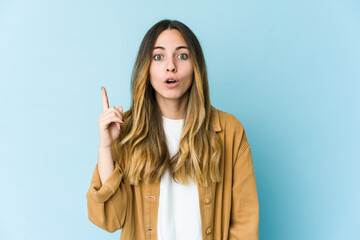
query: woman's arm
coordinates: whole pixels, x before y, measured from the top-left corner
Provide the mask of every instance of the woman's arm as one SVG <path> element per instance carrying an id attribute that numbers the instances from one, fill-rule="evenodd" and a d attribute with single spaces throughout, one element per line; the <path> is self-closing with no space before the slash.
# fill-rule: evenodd
<path id="1" fill-rule="evenodd" d="M 117 162 L 115 162 L 114 169 L 104 183 L 102 185 L 98 168 L 98 163 L 95 167 L 91 181 L 90 187 L 86 195 L 87 199 L 88 216 L 89 220 L 99 227 L 109 232 L 113 232 L 123 227 L 126 213 L 128 208 L 130 194 L 127 192 L 131 191 L 130 186 L 126 186 L 123 181 L 123 172 Z"/>
<path id="2" fill-rule="evenodd" d="M 112 154 L 112 148 L 110 147 L 99 147 L 98 152 L 98 169 L 102 185 L 104 183 L 114 170 L 114 164 Z"/>
<path id="3" fill-rule="evenodd" d="M 103 112 L 99 117 L 99 140 L 98 162 L 93 173 L 90 187 L 86 195 L 87 199 L 88 215 L 89 220 L 101 228 L 110 232 L 120 229 L 123 226 L 128 205 L 131 204 L 127 198 L 132 196 L 130 195 L 131 188 L 125 185 L 122 180 L 123 176 L 123 172 L 116 161 L 114 166 L 114 160 L 119 158 L 113 154 L 114 143 L 120 134 L 121 126 L 124 122 L 122 117 L 123 107 L 116 108 L 113 106 L 109 108 L 109 104 L 106 91 L 104 87 L 102 87 L 102 96 Z"/>
<path id="4" fill-rule="evenodd" d="M 259 234 L 258 230 L 259 220 L 259 208 L 257 191 L 254 171 L 250 147 L 244 134 L 245 140 L 239 151 L 233 167 L 233 176 L 232 199 L 232 207 L 231 220 L 229 232 L 229 240 L 259 240 Z"/>

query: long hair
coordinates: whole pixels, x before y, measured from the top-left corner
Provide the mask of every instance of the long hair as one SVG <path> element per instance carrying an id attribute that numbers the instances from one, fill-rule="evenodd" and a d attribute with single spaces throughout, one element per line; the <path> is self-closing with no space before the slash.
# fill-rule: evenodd
<path id="1" fill-rule="evenodd" d="M 122 126 L 119 138 L 114 142 L 114 159 L 118 161 L 130 183 L 136 185 L 142 181 L 146 183 L 153 182 L 159 182 L 164 171 L 169 167 L 172 178 L 183 184 L 187 184 L 189 179 L 197 182 L 201 185 L 206 186 L 211 182 L 220 182 L 220 174 L 219 165 L 221 148 L 220 139 L 212 128 L 210 122 L 212 108 L 210 102 L 207 74 L 204 56 L 199 42 L 193 32 L 185 25 L 179 21 L 163 20 L 151 27 L 144 37 L 140 46 L 132 74 L 132 104 L 130 109 L 123 115 L 125 122 Z M 149 70 L 153 48 L 158 37 L 165 29 L 176 29 L 181 33 L 188 46 L 193 66 L 193 82 L 189 90 L 189 97 L 181 136 L 177 153 L 171 158 L 168 150 L 160 112 L 155 97 L 155 91 L 150 83 Z"/>

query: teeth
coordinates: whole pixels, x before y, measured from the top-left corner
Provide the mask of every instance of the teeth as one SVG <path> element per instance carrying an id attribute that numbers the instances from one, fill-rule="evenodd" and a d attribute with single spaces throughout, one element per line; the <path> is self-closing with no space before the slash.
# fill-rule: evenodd
<path id="1" fill-rule="evenodd" d="M 177 80 L 170 79 L 166 81 L 168 82 L 166 83 L 175 83 L 176 81 Z"/>

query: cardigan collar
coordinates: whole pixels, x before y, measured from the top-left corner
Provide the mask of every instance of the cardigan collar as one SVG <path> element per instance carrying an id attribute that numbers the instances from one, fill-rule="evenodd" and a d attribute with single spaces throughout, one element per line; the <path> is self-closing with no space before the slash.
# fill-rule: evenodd
<path id="1" fill-rule="evenodd" d="M 221 131 L 220 118 L 219 113 L 217 109 L 211 105 L 211 125 L 214 131 L 217 132 Z"/>

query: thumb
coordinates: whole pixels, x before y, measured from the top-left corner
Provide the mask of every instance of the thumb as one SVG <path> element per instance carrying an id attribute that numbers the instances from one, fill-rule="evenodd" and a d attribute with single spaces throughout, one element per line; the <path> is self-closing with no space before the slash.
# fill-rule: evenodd
<path id="1" fill-rule="evenodd" d="M 120 111 L 121 115 L 123 115 L 123 107 L 121 106 L 117 109 Z"/>

